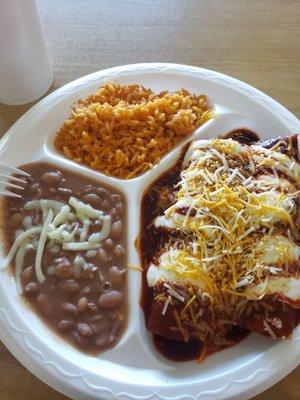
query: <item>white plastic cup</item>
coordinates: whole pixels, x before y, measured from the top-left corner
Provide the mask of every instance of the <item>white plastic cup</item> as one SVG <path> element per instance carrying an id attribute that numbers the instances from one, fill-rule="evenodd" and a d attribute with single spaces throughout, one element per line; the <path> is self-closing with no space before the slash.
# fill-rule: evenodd
<path id="1" fill-rule="evenodd" d="M 18 105 L 31 102 L 39 98 L 48 90 L 52 83 L 53 79 L 53 75 L 45 42 L 41 27 L 37 8 L 35 0 L 0 0 L 0 102 L 9 105 Z"/>

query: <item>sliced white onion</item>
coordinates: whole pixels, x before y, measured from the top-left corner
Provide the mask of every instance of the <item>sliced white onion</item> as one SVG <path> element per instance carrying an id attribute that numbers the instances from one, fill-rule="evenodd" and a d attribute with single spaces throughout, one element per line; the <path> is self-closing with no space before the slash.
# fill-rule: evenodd
<path id="1" fill-rule="evenodd" d="M 41 233 L 38 244 L 36 257 L 35 264 L 35 270 L 37 279 L 40 283 L 44 283 L 45 277 L 42 271 L 42 267 L 41 263 L 42 261 L 42 257 L 47 239 L 48 230 L 49 226 L 53 219 L 53 213 L 51 209 L 50 209 L 47 216 L 43 227 Z"/>

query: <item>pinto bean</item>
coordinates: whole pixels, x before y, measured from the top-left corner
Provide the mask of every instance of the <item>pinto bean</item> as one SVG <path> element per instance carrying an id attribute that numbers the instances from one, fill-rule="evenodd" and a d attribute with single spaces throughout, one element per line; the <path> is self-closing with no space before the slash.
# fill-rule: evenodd
<path id="1" fill-rule="evenodd" d="M 90 204 L 91 205 L 97 208 L 100 208 L 101 206 L 102 201 L 98 195 L 93 193 L 88 193 L 90 194 L 85 194 L 83 197 L 83 201 Z"/>
<path id="2" fill-rule="evenodd" d="M 72 196 L 72 191 L 70 189 L 64 188 L 58 188 L 57 193 L 64 198 L 66 198 Z"/>
<path id="3" fill-rule="evenodd" d="M 107 332 L 103 332 L 99 333 L 95 340 L 95 343 L 97 347 L 101 347 L 105 346 L 108 342 L 109 336 Z"/>
<path id="4" fill-rule="evenodd" d="M 123 224 L 121 220 L 116 220 L 118 221 L 113 222 L 111 228 L 111 237 L 114 238 L 119 238 L 121 236 L 123 229 Z"/>
<path id="5" fill-rule="evenodd" d="M 114 252 L 113 252 L 116 258 L 120 258 L 124 256 L 125 252 L 125 251 L 122 245 L 118 244 L 115 248 Z"/>
<path id="6" fill-rule="evenodd" d="M 95 271 L 93 270 L 94 266 L 93 264 L 85 264 L 83 267 L 81 274 L 81 278 L 85 280 L 89 279 L 93 279 Z"/>
<path id="7" fill-rule="evenodd" d="M 74 279 L 68 279 L 66 280 L 62 280 L 59 282 L 59 286 L 62 291 L 69 294 L 74 294 L 78 292 L 80 288 L 79 283 Z"/>
<path id="8" fill-rule="evenodd" d="M 76 306 L 74 304 L 70 303 L 65 303 L 63 306 L 63 311 L 66 313 L 76 316 L 78 316 L 78 310 Z"/>
<path id="9" fill-rule="evenodd" d="M 76 330 L 81 336 L 85 337 L 89 337 L 93 335 L 94 333 L 94 332 L 90 326 L 88 324 L 84 323 L 78 323 L 76 326 Z"/>
<path id="10" fill-rule="evenodd" d="M 72 277 L 73 275 L 73 271 L 71 263 L 67 260 L 63 260 L 63 261 L 59 263 L 56 267 L 55 272 L 56 276 L 61 279 L 68 279 Z"/>
<path id="11" fill-rule="evenodd" d="M 89 286 L 86 286 L 81 292 L 82 295 L 86 295 L 90 293 L 91 291 L 91 290 Z"/>
<path id="12" fill-rule="evenodd" d="M 122 286 L 123 280 L 123 273 L 118 267 L 114 266 L 113 266 L 109 268 L 109 276 L 111 284 L 114 289 L 118 289 Z"/>
<path id="13" fill-rule="evenodd" d="M 31 282 L 27 284 L 24 289 L 25 294 L 30 295 L 30 296 L 35 295 L 37 294 L 39 290 L 38 288 L 38 284 L 35 282 Z"/>
<path id="14" fill-rule="evenodd" d="M 39 200 L 42 198 L 42 191 L 39 187 L 39 190 L 38 188 L 34 197 L 34 199 Z"/>
<path id="15" fill-rule="evenodd" d="M 107 250 L 111 250 L 114 246 L 114 244 L 111 238 L 107 238 L 109 239 L 106 239 L 103 245 Z"/>
<path id="16" fill-rule="evenodd" d="M 36 183 L 32 184 L 29 188 L 29 190 L 32 192 L 36 192 L 39 188 L 40 190 L 40 185 L 39 183 Z"/>
<path id="17" fill-rule="evenodd" d="M 98 308 L 96 304 L 92 302 L 89 302 L 87 306 L 88 306 L 88 308 L 91 312 L 95 312 L 98 311 Z"/>
<path id="18" fill-rule="evenodd" d="M 116 339 L 118 332 L 120 329 L 121 324 L 120 320 L 116 320 L 113 324 L 111 333 L 110 334 L 108 342 L 109 344 L 113 343 Z"/>
<path id="19" fill-rule="evenodd" d="M 93 185 L 90 184 L 86 186 L 84 190 L 84 193 L 89 193 L 93 191 Z"/>
<path id="20" fill-rule="evenodd" d="M 84 312 L 88 307 L 88 301 L 86 297 L 82 297 L 78 300 L 77 307 L 77 308 L 79 312 Z"/>
<path id="21" fill-rule="evenodd" d="M 30 279 L 33 275 L 33 270 L 32 266 L 25 268 L 22 273 L 22 278 L 26 281 Z"/>
<path id="22" fill-rule="evenodd" d="M 74 326 L 74 322 L 70 320 L 61 320 L 58 324 L 58 329 L 62 332 L 66 332 L 70 331 L 73 327 Z"/>
<path id="23" fill-rule="evenodd" d="M 122 303 L 123 297 L 122 293 L 116 290 L 111 290 L 110 292 L 104 293 L 100 295 L 98 302 L 99 307 L 102 308 L 107 309 L 114 308 L 118 306 Z"/>
<path id="24" fill-rule="evenodd" d="M 107 197 L 108 195 L 108 191 L 104 188 L 100 186 L 99 187 L 95 187 L 94 191 L 96 191 L 94 192 L 103 199 Z"/>
<path id="25" fill-rule="evenodd" d="M 15 213 L 11 218 L 9 222 L 11 225 L 16 226 L 20 224 L 23 219 L 22 215 L 19 213 Z"/>
<path id="26" fill-rule="evenodd" d="M 41 180 L 45 185 L 52 186 L 56 186 L 61 182 L 62 178 L 61 173 L 58 171 L 51 171 L 53 172 L 48 172 L 44 174 L 41 178 Z"/>
<path id="27" fill-rule="evenodd" d="M 48 296 L 43 293 L 40 293 L 37 298 L 37 303 L 42 312 L 45 316 L 50 317 L 54 314 L 53 313 L 52 305 Z"/>
<path id="28" fill-rule="evenodd" d="M 116 211 L 120 214 L 118 215 L 123 215 L 124 213 L 124 208 L 123 203 L 119 202 L 115 205 Z"/>
<path id="29" fill-rule="evenodd" d="M 95 322 L 89 322 L 89 324 L 95 335 L 99 330 L 99 328 L 97 323 Z"/>
<path id="30" fill-rule="evenodd" d="M 101 264 L 106 264 L 109 260 L 109 258 L 107 253 L 105 249 L 101 247 L 101 248 L 98 249 L 97 254 L 97 258 Z"/>
<path id="31" fill-rule="evenodd" d="M 91 323 L 92 322 L 98 322 L 102 320 L 103 318 L 103 316 L 101 315 L 97 315 L 90 318 Z"/>
<path id="32" fill-rule="evenodd" d="M 113 204 L 115 204 L 120 201 L 121 201 L 121 196 L 118 194 L 112 194 L 110 197 L 111 200 Z"/>
<path id="33" fill-rule="evenodd" d="M 74 332 L 74 338 L 76 343 L 79 347 L 84 348 L 88 347 L 90 343 L 90 340 L 86 337 L 81 336 L 78 332 Z"/>
<path id="34" fill-rule="evenodd" d="M 108 317 L 110 319 L 108 320 L 115 321 L 116 320 L 118 316 L 116 312 L 111 312 Z"/>
<path id="35" fill-rule="evenodd" d="M 120 216 L 117 209 L 115 208 L 117 207 L 113 207 L 111 214 L 112 220 L 114 221 L 118 221 L 120 218 Z"/>
<path id="36" fill-rule="evenodd" d="M 109 210 L 111 206 L 109 202 L 107 201 L 109 200 L 104 199 L 106 200 L 102 201 L 101 205 L 101 209 L 105 211 Z"/>

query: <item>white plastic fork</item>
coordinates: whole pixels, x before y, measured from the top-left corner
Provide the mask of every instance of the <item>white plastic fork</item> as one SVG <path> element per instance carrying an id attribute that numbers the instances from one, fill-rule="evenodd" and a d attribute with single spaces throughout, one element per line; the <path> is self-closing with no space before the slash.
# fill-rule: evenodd
<path id="1" fill-rule="evenodd" d="M 19 177 L 28 177 L 30 174 L 20 169 L 6 164 L 0 161 L 0 196 L 3 196 L 19 198 L 23 197 L 20 194 L 9 191 L 7 188 L 12 188 L 17 189 L 22 191 L 26 187 L 15 184 L 18 183 L 26 184 L 26 181 Z M 13 174 L 20 176 L 10 176 Z M 4 187 L 4 189 L 1 188 Z"/>

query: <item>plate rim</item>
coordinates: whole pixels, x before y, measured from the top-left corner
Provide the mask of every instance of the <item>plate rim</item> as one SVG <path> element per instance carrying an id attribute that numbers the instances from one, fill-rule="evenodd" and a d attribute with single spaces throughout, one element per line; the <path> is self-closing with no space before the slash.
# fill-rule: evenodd
<path id="1" fill-rule="evenodd" d="M 16 135 L 20 125 L 24 124 L 32 114 L 38 117 L 38 113 L 46 106 L 54 102 L 59 97 L 63 96 L 67 97 L 80 86 L 88 82 L 90 83 L 95 80 L 106 80 L 108 74 L 112 78 L 134 73 L 146 71 L 154 73 L 171 72 L 191 75 L 197 80 L 197 74 L 203 78 L 219 80 L 224 84 L 230 85 L 234 84 L 236 89 L 247 96 L 251 95 L 259 103 L 270 110 L 280 112 L 279 118 L 283 119 L 291 125 L 295 131 L 300 131 L 300 120 L 278 102 L 266 94 L 250 85 L 230 76 L 211 70 L 188 65 L 169 63 L 138 63 L 114 67 L 105 69 L 91 73 L 66 84 L 52 92 L 32 107 L 17 120 L 8 130 L 0 140 L 0 148 L 10 137 L 10 135 Z M 244 386 L 241 392 L 233 389 L 235 383 L 233 379 L 224 386 L 216 390 L 207 390 L 195 395 L 188 395 L 173 397 L 165 396 L 156 391 L 142 396 L 131 393 L 115 393 L 109 388 L 103 388 L 107 398 L 125 398 L 137 400 L 155 399 L 166 400 L 176 399 L 193 400 L 215 396 L 215 398 L 232 398 L 247 399 L 261 392 L 277 382 L 298 366 L 297 357 L 298 353 L 296 351 L 296 356 L 286 364 L 284 368 L 277 368 L 273 375 L 270 366 L 268 376 L 261 380 L 255 378 L 258 374 L 256 372 L 253 379 L 244 379 Z M 9 329 L 4 327 L 0 322 L 0 337 L 3 343 L 16 358 L 32 373 L 48 385 L 64 394 L 73 396 L 77 399 L 86 398 L 86 394 L 77 387 L 75 391 L 75 385 L 66 384 L 66 379 L 61 379 L 61 375 L 54 373 L 54 368 L 50 371 L 45 368 L 38 368 L 41 363 L 37 359 L 32 359 L 14 339 L 9 337 Z M 12 346 L 19 347 L 20 355 Z M 0 311 L 4 310 L 0 306 Z M 274 361 L 270 360 L 270 365 Z"/>

